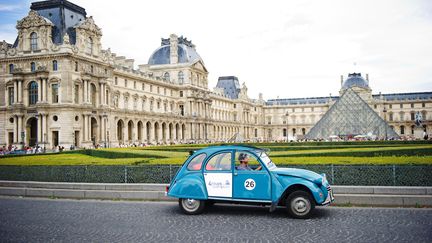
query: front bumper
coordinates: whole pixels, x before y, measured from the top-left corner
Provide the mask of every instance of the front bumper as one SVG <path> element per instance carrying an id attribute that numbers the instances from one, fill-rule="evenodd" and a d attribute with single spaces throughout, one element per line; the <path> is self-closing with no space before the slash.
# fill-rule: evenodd
<path id="1" fill-rule="evenodd" d="M 330 186 L 327 186 L 327 188 L 328 194 L 326 200 L 321 204 L 323 205 L 327 205 L 334 201 L 334 197 L 333 192 Z"/>

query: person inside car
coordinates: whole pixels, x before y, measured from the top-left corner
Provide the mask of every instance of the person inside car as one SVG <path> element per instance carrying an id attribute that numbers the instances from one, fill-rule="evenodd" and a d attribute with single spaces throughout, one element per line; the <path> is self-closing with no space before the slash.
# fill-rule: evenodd
<path id="1" fill-rule="evenodd" d="M 238 170 L 243 170 L 252 171 L 253 169 L 248 165 L 249 159 L 249 158 L 248 154 L 244 153 L 240 153 L 238 157 L 238 159 L 240 163 L 240 165 L 235 168 Z M 260 166 L 255 169 L 256 170 L 261 170 L 262 167 Z"/>

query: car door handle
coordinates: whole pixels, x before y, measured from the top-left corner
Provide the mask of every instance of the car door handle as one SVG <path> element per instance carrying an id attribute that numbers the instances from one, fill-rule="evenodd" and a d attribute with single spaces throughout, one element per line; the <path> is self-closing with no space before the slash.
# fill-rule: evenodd
<path id="1" fill-rule="evenodd" d="M 233 173 L 234 176 L 237 176 L 239 174 L 237 173 Z"/>

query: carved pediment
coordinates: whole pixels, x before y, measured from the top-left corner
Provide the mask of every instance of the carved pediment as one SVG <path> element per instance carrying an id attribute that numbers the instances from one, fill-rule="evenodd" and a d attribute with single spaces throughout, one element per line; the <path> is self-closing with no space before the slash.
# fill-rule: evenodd
<path id="1" fill-rule="evenodd" d="M 16 29 L 20 29 L 33 27 L 46 26 L 53 26 L 53 24 L 43 17 L 39 15 L 36 11 L 32 10 L 31 10 L 28 15 L 21 20 L 17 21 Z"/>
<path id="2" fill-rule="evenodd" d="M 95 23 L 91 15 L 89 18 L 87 18 L 77 26 L 77 28 L 89 31 L 99 36 L 103 35 L 102 34 L 101 28 L 98 27 Z"/>

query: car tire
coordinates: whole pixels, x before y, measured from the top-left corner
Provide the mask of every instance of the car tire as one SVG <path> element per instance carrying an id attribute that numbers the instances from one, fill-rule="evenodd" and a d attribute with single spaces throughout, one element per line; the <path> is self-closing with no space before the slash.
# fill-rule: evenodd
<path id="1" fill-rule="evenodd" d="M 315 202 L 313 198 L 311 197 L 310 193 L 303 191 L 295 191 L 290 194 L 289 195 L 286 200 L 286 208 L 290 216 L 295 218 L 304 219 L 309 218 L 311 215 L 315 207 Z"/>
<path id="2" fill-rule="evenodd" d="M 179 205 L 183 213 L 187 214 L 188 215 L 194 215 L 202 213 L 205 207 L 205 201 L 201 200 L 185 198 L 180 198 L 179 201 Z"/>

